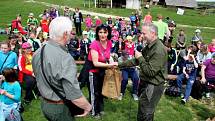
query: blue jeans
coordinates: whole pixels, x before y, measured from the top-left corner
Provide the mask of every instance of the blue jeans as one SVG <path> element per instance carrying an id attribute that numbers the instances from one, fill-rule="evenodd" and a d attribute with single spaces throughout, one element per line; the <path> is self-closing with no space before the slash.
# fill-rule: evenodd
<path id="1" fill-rule="evenodd" d="M 196 74 L 192 74 L 194 75 L 189 75 L 189 79 L 188 77 L 187 82 L 185 93 L 184 99 L 188 100 L 189 97 L 192 89 L 192 86 L 194 82 L 196 79 Z M 177 85 L 180 89 L 181 91 L 182 85 L 182 81 L 186 78 L 184 73 L 183 73 L 179 75 L 178 74 L 177 81 Z"/>
<path id="2" fill-rule="evenodd" d="M 8 104 L 10 105 L 5 104 L 2 102 L 0 102 L 0 121 L 21 121 L 21 116 L 17 109 L 18 103 Z"/>
<path id="3" fill-rule="evenodd" d="M 128 81 L 128 77 L 130 77 L 131 78 L 133 87 L 132 88 L 132 92 L 133 94 L 137 94 L 138 83 L 139 79 L 136 71 L 135 68 L 126 68 L 121 70 L 122 72 L 122 79 L 123 77 L 121 84 L 121 93 L 123 93 L 124 95 Z"/>

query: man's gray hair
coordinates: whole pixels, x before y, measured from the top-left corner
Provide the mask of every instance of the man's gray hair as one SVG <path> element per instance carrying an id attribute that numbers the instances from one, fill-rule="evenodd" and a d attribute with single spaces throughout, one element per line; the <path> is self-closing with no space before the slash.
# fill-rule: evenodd
<path id="1" fill-rule="evenodd" d="M 63 37 L 64 32 L 70 32 L 72 31 L 72 21 L 67 17 L 58 17 L 54 19 L 53 19 L 50 24 L 49 27 L 49 34 L 51 39 L 56 39 L 62 37 Z M 71 33 L 67 33 L 69 34 Z"/>
<path id="2" fill-rule="evenodd" d="M 154 32 L 157 36 L 158 34 L 158 27 L 155 25 L 151 23 L 145 23 L 141 26 L 144 27 L 148 27 L 151 33 L 152 32 Z"/>

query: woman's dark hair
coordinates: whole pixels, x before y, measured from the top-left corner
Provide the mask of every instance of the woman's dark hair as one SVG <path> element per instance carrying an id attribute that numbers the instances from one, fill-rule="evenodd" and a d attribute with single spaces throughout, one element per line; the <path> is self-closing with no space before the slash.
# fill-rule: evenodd
<path id="1" fill-rule="evenodd" d="M 99 34 L 98 36 L 99 31 L 103 29 L 104 30 L 108 32 L 108 34 L 107 39 L 110 40 L 112 36 L 111 35 L 111 30 L 110 26 L 102 24 L 96 28 L 96 40 L 99 40 Z"/>
<path id="2" fill-rule="evenodd" d="M 17 74 L 15 69 L 11 68 L 5 68 L 2 72 L 2 73 L 5 78 L 6 82 L 15 82 L 17 79 Z"/>

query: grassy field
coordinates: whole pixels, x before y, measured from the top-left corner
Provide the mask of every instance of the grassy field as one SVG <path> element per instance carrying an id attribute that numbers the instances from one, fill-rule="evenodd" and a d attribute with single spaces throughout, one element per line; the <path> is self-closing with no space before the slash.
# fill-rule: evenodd
<path id="1" fill-rule="evenodd" d="M 210 104 L 205 104 L 199 101 L 192 100 L 185 105 L 180 105 L 180 98 L 176 98 L 165 96 L 163 96 L 157 108 L 155 115 L 155 121 L 194 121 L 205 120 L 209 117 L 215 117 L 215 108 L 214 103 Z M 5 28 L 7 24 L 11 22 L 19 12 L 21 14 L 23 19 L 22 24 L 26 26 L 27 15 L 32 12 L 37 16 L 42 13 L 46 6 L 40 4 L 27 2 L 23 0 L 0 0 L 0 17 L 1 15 L 0 24 L 0 28 Z M 159 13 L 163 14 L 165 17 L 168 16 L 176 21 L 177 24 L 180 24 L 196 26 L 204 27 L 202 26 L 211 27 L 215 27 L 214 20 L 215 22 L 215 15 L 201 15 L 200 11 L 189 9 L 185 9 L 185 16 L 180 16 L 176 14 L 176 8 L 171 7 L 171 8 L 152 7 L 150 10 L 154 16 Z M 105 102 L 105 110 L 106 114 L 103 119 L 105 121 L 135 121 L 136 117 L 137 109 L 137 102 L 133 101 L 130 95 L 128 89 L 125 98 L 121 101 L 117 101 L 106 99 Z M 121 16 L 129 16 L 133 10 L 125 9 L 117 9 L 97 8 L 99 9 L 83 7 L 83 0 L 36 0 L 38 1 L 42 1 L 50 3 L 62 5 L 66 5 L 70 7 L 79 7 L 82 9 L 96 12 L 103 13 L 111 14 Z M 25 105 L 25 111 L 23 114 L 25 121 L 45 121 L 40 109 L 40 100 L 35 100 L 29 105 Z M 210 42 L 212 38 L 215 38 L 215 29 L 201 29 L 203 38 L 206 43 Z M 197 28 L 177 27 L 175 31 L 175 36 L 180 29 L 184 29 L 186 34 L 189 41 L 193 35 L 193 31 Z M 89 117 L 77 119 L 77 121 L 91 121 L 96 120 Z M 8 37 L 5 35 L 0 35 L 0 41 L 4 40 Z M 87 97 L 87 90 L 88 89 L 84 88 L 84 93 Z M 143 9 L 144 15 L 149 10 Z M 130 115 L 130 120 L 128 119 Z"/>
<path id="2" fill-rule="evenodd" d="M 180 104 L 180 98 L 171 97 L 164 95 L 163 95 L 160 101 L 155 114 L 155 121 L 196 121 L 205 120 L 209 117 L 214 117 L 215 115 L 214 105 L 208 105 L 204 104 L 201 102 L 193 99 L 185 105 Z M 134 101 L 129 92 L 130 88 L 130 85 L 127 89 L 125 97 L 121 101 L 108 99 L 105 99 L 105 114 L 103 118 L 103 121 L 136 121 L 137 106 L 138 102 Z M 29 105 L 25 106 L 25 111 L 23 114 L 24 119 L 27 121 L 45 121 L 45 118 L 44 118 L 40 109 L 40 102 L 39 100 L 35 100 Z M 77 121 L 96 121 L 90 116 L 89 116 L 85 118 L 77 118 Z M 86 97 L 88 96 L 87 90 L 85 87 L 83 90 Z"/>

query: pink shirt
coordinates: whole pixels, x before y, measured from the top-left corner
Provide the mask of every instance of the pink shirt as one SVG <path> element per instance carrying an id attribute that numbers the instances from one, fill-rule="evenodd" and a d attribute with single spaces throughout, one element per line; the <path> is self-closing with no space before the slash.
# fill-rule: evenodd
<path id="1" fill-rule="evenodd" d="M 152 23 L 152 16 L 151 15 L 147 15 L 144 17 L 144 21 L 142 22 L 147 23 Z"/>
<path id="2" fill-rule="evenodd" d="M 87 27 L 91 27 L 93 23 L 92 24 L 92 19 L 89 17 L 88 16 L 85 20 L 85 23 Z"/>
<path id="3" fill-rule="evenodd" d="M 98 26 L 102 24 L 102 23 L 101 19 L 96 19 L 96 26 Z"/>
<path id="4" fill-rule="evenodd" d="M 215 51 L 215 47 L 211 45 L 209 45 L 208 48 L 209 52 L 214 53 Z"/>
<path id="5" fill-rule="evenodd" d="M 103 48 L 103 47 L 98 40 L 94 41 L 93 41 L 90 46 L 89 48 L 92 50 L 94 50 L 98 52 L 98 61 L 101 62 L 105 63 L 105 57 L 107 61 L 108 59 L 109 61 L 110 56 L 110 52 L 112 45 L 112 43 L 109 39 L 107 42 L 107 48 Z M 92 61 L 91 51 L 88 56 L 88 60 Z"/>

